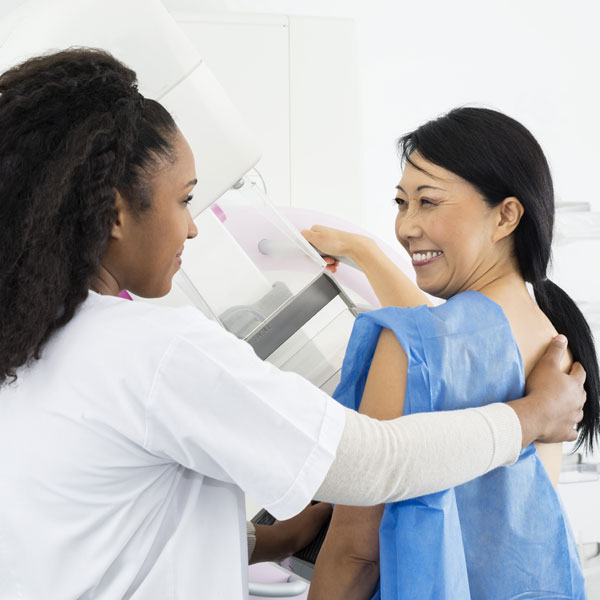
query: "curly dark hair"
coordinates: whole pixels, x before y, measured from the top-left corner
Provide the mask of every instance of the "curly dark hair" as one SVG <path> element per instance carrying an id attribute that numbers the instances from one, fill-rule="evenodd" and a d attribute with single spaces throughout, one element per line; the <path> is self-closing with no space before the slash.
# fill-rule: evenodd
<path id="1" fill-rule="evenodd" d="M 86 299 L 91 281 L 104 255 L 115 216 L 115 192 L 119 192 L 139 216 L 151 207 L 150 182 L 152 168 L 162 158 L 173 159 L 173 142 L 177 128 L 170 114 L 156 101 L 144 99 L 138 91 L 136 73 L 104 51 L 90 48 L 71 48 L 60 52 L 32 58 L 0 75 L 0 272 L 0 385 L 17 380 L 17 368 L 39 358 L 42 348 L 53 332 L 71 320 L 79 304 Z"/>

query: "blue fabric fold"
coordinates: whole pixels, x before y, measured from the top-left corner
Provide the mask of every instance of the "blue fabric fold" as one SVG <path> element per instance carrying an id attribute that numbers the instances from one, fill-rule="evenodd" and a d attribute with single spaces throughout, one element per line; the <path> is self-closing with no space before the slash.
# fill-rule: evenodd
<path id="1" fill-rule="evenodd" d="M 386 505 L 380 528 L 380 583 L 374 599 L 490 600 L 585 599 L 584 582 L 577 549 L 563 507 L 534 447 L 530 445 L 522 451 L 516 465 L 499 468 L 469 483 L 441 492 L 402 502 Z M 525 379 L 522 360 L 509 324 L 501 307 L 482 294 L 470 291 L 459 294 L 438 307 L 387 308 L 363 314 L 357 318 L 344 361 L 341 381 L 333 397 L 349 408 L 358 409 L 375 348 L 382 328 L 392 330 L 408 356 L 408 366 L 404 414 L 459 409 L 519 398 L 524 394 Z"/>

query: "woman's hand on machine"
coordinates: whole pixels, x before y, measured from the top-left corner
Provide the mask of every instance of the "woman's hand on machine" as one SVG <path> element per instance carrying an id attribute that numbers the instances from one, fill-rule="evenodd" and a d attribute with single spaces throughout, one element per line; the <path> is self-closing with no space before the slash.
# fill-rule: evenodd
<path id="1" fill-rule="evenodd" d="M 365 244 L 373 243 L 371 239 L 365 236 L 341 230 L 320 225 L 314 225 L 308 230 L 304 230 L 301 232 L 305 239 L 321 252 L 325 261 L 328 265 L 327 270 L 331 272 L 335 273 L 339 262 L 335 257 L 347 257 L 355 260 L 360 255 L 362 246 Z"/>
<path id="2" fill-rule="evenodd" d="M 526 397 L 508 403 L 516 411 L 521 422 L 524 446 L 535 440 L 541 442 L 551 443 L 576 440 L 578 435 L 575 427 L 583 418 L 583 409 L 586 399 L 586 393 L 584 389 L 586 374 L 581 364 L 574 362 L 569 374 L 562 372 L 560 366 L 567 347 L 567 342 L 564 336 L 559 335 L 555 337 L 528 377 L 526 384 Z"/>

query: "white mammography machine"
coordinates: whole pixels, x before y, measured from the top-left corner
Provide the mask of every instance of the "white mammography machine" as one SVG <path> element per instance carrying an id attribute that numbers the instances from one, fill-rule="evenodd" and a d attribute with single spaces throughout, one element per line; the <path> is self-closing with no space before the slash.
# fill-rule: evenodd
<path id="1" fill-rule="evenodd" d="M 158 100 L 170 111 L 188 140 L 195 155 L 198 181 L 191 207 L 199 232 L 198 237 L 186 244 L 183 270 L 177 278 L 178 287 L 163 301 L 172 304 L 194 304 L 208 316 L 251 344 L 259 356 L 285 368 L 296 370 L 330 392 L 334 389 L 348 333 L 357 309 L 342 288 L 324 272 L 325 263 L 283 215 L 272 206 L 261 191 L 260 177 L 249 172 L 260 158 L 260 152 L 244 120 L 192 45 L 159 0 L 109 0 L 100 4 L 91 0 L 57 0 L 51 3 L 33 1 L 13 19 L 12 26 L 5 29 L 0 52 L 0 69 L 5 69 L 29 57 L 51 50 L 80 45 L 107 49 L 138 73 L 140 93 Z M 326 314 L 304 332 L 299 331 L 326 307 Z M 374 298 L 365 285 L 360 302 L 373 302 Z M 314 352 L 320 342 L 324 352 Z"/>
<path id="2" fill-rule="evenodd" d="M 200 234 L 186 243 L 184 263 L 171 293 L 159 301 L 174 305 L 193 304 L 224 327 L 253 346 L 258 356 L 284 369 L 296 371 L 330 394 L 337 384 L 345 348 L 360 303 L 375 305 L 376 300 L 364 277 L 343 266 L 338 280 L 348 282 L 351 295 L 325 271 L 325 263 L 284 215 L 267 201 L 259 175 L 252 170 L 261 155 L 245 122 L 197 52 L 159 0 L 105 0 L 57 0 L 53 2 L 32 1 L 6 21 L 0 31 L 0 66 L 1 72 L 29 57 L 71 46 L 88 46 L 106 49 L 138 73 L 140 93 L 159 101 L 171 112 L 189 142 L 196 159 L 198 181 L 190 207 Z M 311 226 L 311 214 L 291 210 L 290 217 L 302 226 Z M 289 585 L 289 594 L 302 592 L 303 586 Z"/>
<path id="3" fill-rule="evenodd" d="M 597 353 L 600 349 L 600 278 L 581 278 L 581 272 L 597 273 L 596 263 L 600 244 L 600 212 L 592 211 L 590 205 L 584 202 L 557 204 L 557 211 L 552 278 L 567 291 L 580 307 L 589 324 L 595 339 Z M 558 488 L 568 514 L 576 541 L 580 549 L 586 583 L 586 590 L 590 600 L 597 600 L 600 596 L 600 518 L 597 509 L 600 492 L 600 453 L 597 448 L 592 455 L 581 450 L 575 454 L 571 452 L 573 444 L 564 444 L 562 469 Z M 573 264 L 577 264 L 579 268 L 573 270 Z"/>

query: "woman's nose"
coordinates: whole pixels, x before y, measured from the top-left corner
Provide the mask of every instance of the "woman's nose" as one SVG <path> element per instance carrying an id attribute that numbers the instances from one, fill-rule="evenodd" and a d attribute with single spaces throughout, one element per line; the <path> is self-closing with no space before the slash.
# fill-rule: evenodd
<path id="1" fill-rule="evenodd" d="M 396 222 L 396 232 L 397 238 L 401 241 L 420 237 L 422 234 L 422 230 L 418 216 L 414 211 L 408 210 L 403 214 L 399 213 Z"/>

